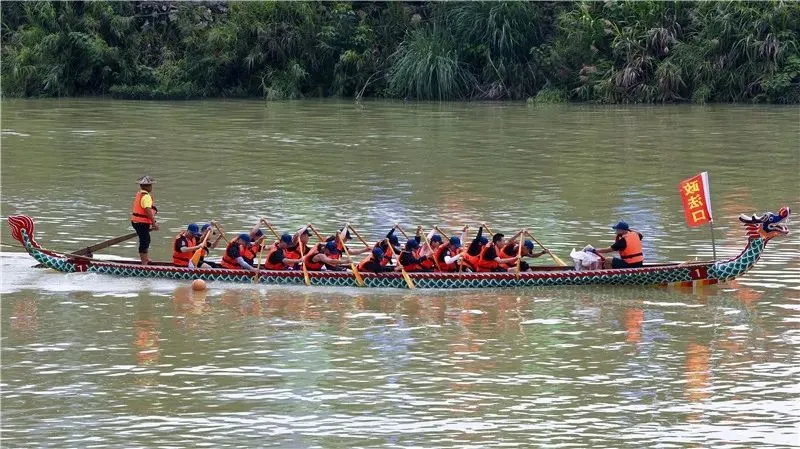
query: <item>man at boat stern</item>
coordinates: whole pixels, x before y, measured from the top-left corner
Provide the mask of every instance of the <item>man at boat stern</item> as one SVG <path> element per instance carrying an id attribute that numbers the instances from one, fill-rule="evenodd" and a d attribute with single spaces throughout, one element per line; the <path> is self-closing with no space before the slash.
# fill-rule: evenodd
<path id="1" fill-rule="evenodd" d="M 152 189 L 154 181 L 150 176 L 146 175 L 138 179 L 139 190 L 135 196 L 133 202 L 131 216 L 131 223 L 139 238 L 139 254 L 142 265 L 147 265 L 150 261 L 148 255 L 149 248 L 151 240 L 150 235 L 150 231 L 157 231 L 159 227 L 155 217 L 157 211 L 152 193 Z"/>
<path id="2" fill-rule="evenodd" d="M 621 221 L 611 228 L 616 232 L 616 238 L 614 244 L 607 248 L 595 249 L 592 252 L 599 254 L 618 252 L 620 257 L 615 257 L 604 260 L 604 268 L 635 268 L 642 267 L 644 261 L 642 241 L 644 236 L 637 231 L 631 229 L 625 221 Z"/>

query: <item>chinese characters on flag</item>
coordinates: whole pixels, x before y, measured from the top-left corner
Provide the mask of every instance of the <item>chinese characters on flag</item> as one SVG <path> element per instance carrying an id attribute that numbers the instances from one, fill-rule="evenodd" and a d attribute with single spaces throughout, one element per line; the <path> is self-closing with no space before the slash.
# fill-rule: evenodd
<path id="1" fill-rule="evenodd" d="M 691 227 L 696 227 L 711 222 L 713 218 L 711 214 L 710 195 L 708 176 L 707 172 L 702 172 L 701 174 L 685 180 L 680 183 L 680 192 L 683 204 L 685 217 L 687 224 Z"/>

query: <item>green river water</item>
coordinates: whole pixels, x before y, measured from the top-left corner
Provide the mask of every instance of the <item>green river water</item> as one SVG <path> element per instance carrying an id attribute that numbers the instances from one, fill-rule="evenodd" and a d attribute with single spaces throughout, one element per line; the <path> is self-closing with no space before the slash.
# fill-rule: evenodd
<path id="1" fill-rule="evenodd" d="M 795 234 L 773 240 L 754 270 L 733 283 L 694 289 L 595 287 L 445 291 L 278 288 L 212 284 L 206 293 L 191 292 L 183 281 L 115 278 L 35 269 L 2 224 L 1 284 L 1 447 L 462 447 L 797 447 L 800 443 L 800 242 Z M 328 232 L 348 221 L 369 239 L 384 235 L 393 224 L 456 227 L 485 221 L 509 234 L 525 226 L 564 260 L 572 248 L 612 243 L 611 225 L 622 218 L 645 234 L 645 255 L 650 262 L 707 259 L 712 255 L 709 228 L 689 229 L 683 220 L 677 183 L 706 169 L 710 174 L 718 258 L 734 257 L 745 245 L 744 231 L 735 217 L 789 206 L 800 212 L 800 112 L 796 107 L 714 106 L 607 107 L 494 104 L 306 101 L 266 104 L 258 101 L 148 102 L 71 99 L 2 101 L 2 216 L 23 213 L 34 217 L 39 244 L 66 251 L 129 232 L 129 209 L 139 175 L 152 174 L 162 230 L 153 234 L 153 258 L 168 260 L 172 237 L 189 222 L 218 219 L 231 234 L 247 229 L 262 215 L 286 232 L 310 221 Z M 133 240 L 103 252 L 111 256 L 136 257 Z"/>

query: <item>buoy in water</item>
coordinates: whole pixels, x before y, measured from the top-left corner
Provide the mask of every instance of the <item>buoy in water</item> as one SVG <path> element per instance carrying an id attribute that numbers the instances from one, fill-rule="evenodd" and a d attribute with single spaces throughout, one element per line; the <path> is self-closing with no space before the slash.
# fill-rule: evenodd
<path id="1" fill-rule="evenodd" d="M 197 279 L 192 282 L 192 290 L 197 291 L 203 291 L 207 289 L 207 286 L 205 281 L 200 279 Z"/>

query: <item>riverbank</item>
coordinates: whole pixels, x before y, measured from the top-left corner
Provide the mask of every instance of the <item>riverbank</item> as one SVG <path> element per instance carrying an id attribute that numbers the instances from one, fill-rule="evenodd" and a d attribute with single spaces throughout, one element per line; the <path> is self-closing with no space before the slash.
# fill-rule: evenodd
<path id="1" fill-rule="evenodd" d="M 800 4 L 789 2 L 736 3 L 732 2 L 677 3 L 648 1 L 629 3 L 574 2 L 352 3 L 280 2 L 203 3 L 181 2 L 3 2 L 2 95 L 19 97 L 105 95 L 123 99 L 259 98 L 273 100 L 326 97 L 355 99 L 376 98 L 419 100 L 527 100 L 538 103 L 584 102 L 597 103 L 799 103 L 800 95 Z"/>

